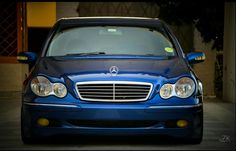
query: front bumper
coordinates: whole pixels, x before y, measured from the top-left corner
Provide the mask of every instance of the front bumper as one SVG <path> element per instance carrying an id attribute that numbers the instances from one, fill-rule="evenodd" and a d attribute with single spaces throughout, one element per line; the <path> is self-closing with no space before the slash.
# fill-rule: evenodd
<path id="1" fill-rule="evenodd" d="M 97 135 L 138 135 L 145 134 L 143 135 L 162 134 L 177 137 L 186 137 L 191 136 L 194 130 L 199 126 L 201 126 L 203 109 L 202 104 L 174 106 L 163 106 L 125 105 L 110 104 L 104 105 L 81 104 L 79 105 L 51 104 L 29 103 L 24 102 L 22 108 L 22 114 L 23 126 L 26 133 L 32 133 L 29 135 L 40 136 L 51 136 L 61 134 L 74 134 Z M 44 127 L 38 125 L 37 120 L 42 117 L 49 119 L 50 124 L 48 126 Z M 175 127 L 176 120 L 188 120 L 188 126 L 184 128 Z"/>

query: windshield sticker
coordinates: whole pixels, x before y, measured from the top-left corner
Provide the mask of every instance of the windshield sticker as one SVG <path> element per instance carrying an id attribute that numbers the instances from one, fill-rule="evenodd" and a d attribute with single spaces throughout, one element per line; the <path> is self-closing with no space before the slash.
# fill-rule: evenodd
<path id="1" fill-rule="evenodd" d="M 121 30 L 113 29 L 115 28 L 110 28 L 108 29 L 107 29 L 103 30 L 105 29 L 99 30 L 99 35 L 122 35 L 122 34 Z"/>
<path id="2" fill-rule="evenodd" d="M 114 29 L 108 29 L 108 32 L 116 32 L 118 30 Z"/>
<path id="3" fill-rule="evenodd" d="M 169 53 L 173 53 L 173 48 L 167 47 L 165 47 L 165 51 Z"/>

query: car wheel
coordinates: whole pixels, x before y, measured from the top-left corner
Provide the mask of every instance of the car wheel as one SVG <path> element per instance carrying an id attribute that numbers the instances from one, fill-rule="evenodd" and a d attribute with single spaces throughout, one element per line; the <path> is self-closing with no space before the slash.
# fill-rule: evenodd
<path id="1" fill-rule="evenodd" d="M 22 142 L 25 144 L 34 144 L 35 142 L 35 140 L 31 137 L 26 137 L 24 133 L 22 131 L 21 136 Z"/>
<path id="2" fill-rule="evenodd" d="M 193 138 L 195 139 L 191 138 L 193 139 L 188 140 L 188 143 L 193 144 L 200 144 L 202 142 L 202 138 Z"/>
<path id="3" fill-rule="evenodd" d="M 191 137 L 187 138 L 187 142 L 191 143 L 192 144 L 200 144 L 202 142 L 203 134 L 203 112 L 201 112 L 199 117 L 198 115 L 195 119 L 193 126 L 193 131 Z"/>
<path id="4" fill-rule="evenodd" d="M 23 109 L 21 107 L 21 138 L 23 143 L 26 144 L 31 144 L 35 143 L 35 139 L 32 135 L 30 128 L 26 127 L 26 126 L 23 113 Z"/>

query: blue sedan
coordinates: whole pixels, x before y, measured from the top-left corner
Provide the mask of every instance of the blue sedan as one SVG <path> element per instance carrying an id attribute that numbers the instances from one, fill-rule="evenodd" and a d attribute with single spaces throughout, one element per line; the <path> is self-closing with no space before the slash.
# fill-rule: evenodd
<path id="1" fill-rule="evenodd" d="M 33 66 L 29 75 L 26 79 L 23 84 L 21 115 L 21 135 L 24 143 L 31 143 L 38 140 L 52 136 L 72 134 L 81 135 L 110 135 L 114 136 L 121 135 L 165 135 L 188 141 L 192 143 L 199 143 L 202 141 L 203 129 L 203 87 L 201 82 L 195 74 L 192 68 L 192 64 L 203 62 L 206 56 L 201 52 L 192 52 L 185 55 L 175 36 L 163 21 L 158 19 L 131 17 L 77 17 L 75 18 L 65 18 L 57 21 L 47 38 L 43 47 L 39 55 L 32 52 L 21 52 L 17 57 L 19 62 L 29 64 Z"/>

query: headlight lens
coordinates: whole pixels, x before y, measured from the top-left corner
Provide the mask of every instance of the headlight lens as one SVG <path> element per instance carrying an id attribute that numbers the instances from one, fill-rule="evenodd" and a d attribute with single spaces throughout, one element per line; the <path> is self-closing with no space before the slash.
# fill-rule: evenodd
<path id="1" fill-rule="evenodd" d="M 190 78 L 186 77 L 184 77 L 180 79 L 174 84 L 165 84 L 161 87 L 160 92 L 160 97 L 164 99 L 167 99 L 173 96 L 176 96 L 180 98 L 186 98 L 192 95 L 194 91 L 196 86 L 195 85 L 194 81 Z"/>
<path id="2" fill-rule="evenodd" d="M 186 98 L 192 95 L 195 89 L 195 84 L 193 80 L 187 77 L 183 77 L 185 78 L 182 78 L 176 82 L 175 87 L 175 92 L 178 97 L 182 98 Z"/>
<path id="3" fill-rule="evenodd" d="M 61 98 L 66 96 L 67 92 L 67 90 L 64 84 L 59 83 L 55 83 L 54 85 L 53 83 L 53 89 L 54 93 L 56 96 Z"/>
<path id="4" fill-rule="evenodd" d="M 165 84 L 161 87 L 160 92 L 160 96 L 165 99 L 169 98 L 170 96 L 171 98 L 172 92 L 173 89 L 171 84 Z"/>
<path id="5" fill-rule="evenodd" d="M 48 96 L 52 91 L 52 86 L 49 80 L 46 78 L 42 76 L 38 76 L 34 78 L 31 82 L 31 89 L 36 95 L 41 96 Z"/>
<path id="6" fill-rule="evenodd" d="M 51 83 L 46 77 L 42 76 L 38 76 L 34 78 L 33 78 L 31 82 L 31 89 L 36 95 L 41 96 L 45 96 L 54 95 L 61 98 L 65 97 L 67 93 L 67 90 L 64 84 L 60 83 Z"/>

